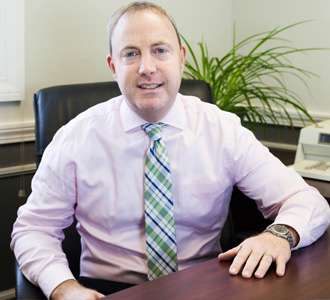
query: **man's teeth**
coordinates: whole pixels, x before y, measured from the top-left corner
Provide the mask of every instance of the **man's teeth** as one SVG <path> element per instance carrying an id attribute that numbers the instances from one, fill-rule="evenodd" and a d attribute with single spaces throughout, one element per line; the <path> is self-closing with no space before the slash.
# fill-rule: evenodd
<path id="1" fill-rule="evenodd" d="M 155 84 L 151 85 L 141 85 L 140 87 L 144 89 L 153 89 L 158 87 L 160 85 L 158 84 Z"/>

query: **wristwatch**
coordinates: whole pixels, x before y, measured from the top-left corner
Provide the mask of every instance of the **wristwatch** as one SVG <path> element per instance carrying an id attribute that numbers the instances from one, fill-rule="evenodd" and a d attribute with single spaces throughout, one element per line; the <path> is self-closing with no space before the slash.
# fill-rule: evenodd
<path id="1" fill-rule="evenodd" d="M 283 225 L 274 224 L 269 226 L 263 231 L 265 232 L 269 232 L 279 237 L 285 238 L 289 243 L 290 245 L 290 249 L 294 248 L 293 247 L 293 238 L 291 233 L 289 229 Z"/>

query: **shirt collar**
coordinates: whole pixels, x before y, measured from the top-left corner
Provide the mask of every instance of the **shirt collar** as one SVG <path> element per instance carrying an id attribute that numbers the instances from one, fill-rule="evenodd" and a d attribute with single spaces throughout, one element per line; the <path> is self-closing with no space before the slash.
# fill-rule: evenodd
<path id="1" fill-rule="evenodd" d="M 172 107 L 168 113 L 159 121 L 166 124 L 177 128 L 183 130 L 185 123 L 185 118 L 184 107 L 181 99 L 181 95 L 178 94 L 174 103 Z M 130 109 L 125 100 L 122 96 L 122 101 L 120 107 L 120 117 L 123 128 L 125 132 L 131 131 L 141 126 L 147 122 Z"/>

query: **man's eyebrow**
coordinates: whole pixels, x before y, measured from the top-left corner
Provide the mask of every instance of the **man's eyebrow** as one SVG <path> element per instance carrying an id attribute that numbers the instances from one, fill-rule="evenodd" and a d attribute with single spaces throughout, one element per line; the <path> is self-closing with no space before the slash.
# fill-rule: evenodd
<path id="1" fill-rule="evenodd" d="M 151 47 L 164 46 L 168 47 L 169 49 L 173 49 L 173 47 L 170 43 L 163 41 L 158 41 L 154 43 L 151 46 Z M 138 50 L 140 49 L 136 46 L 132 45 L 125 45 L 127 46 L 123 47 L 119 53 L 120 55 L 124 54 L 122 53 L 128 50 Z"/>
<path id="2" fill-rule="evenodd" d="M 135 46 L 131 45 L 128 45 L 126 46 L 121 49 L 119 53 L 120 53 L 120 55 L 124 54 L 122 53 L 128 50 L 137 50 L 139 49 Z"/>
<path id="3" fill-rule="evenodd" d="M 170 43 L 168 43 L 164 41 L 161 41 L 157 42 L 153 44 L 152 43 L 152 47 L 159 46 L 165 46 L 171 49 L 173 48 Z"/>

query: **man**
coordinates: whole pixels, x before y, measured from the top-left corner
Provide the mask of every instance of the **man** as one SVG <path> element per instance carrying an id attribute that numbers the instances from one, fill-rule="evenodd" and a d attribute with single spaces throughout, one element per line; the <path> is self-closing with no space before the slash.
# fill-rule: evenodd
<path id="1" fill-rule="evenodd" d="M 178 268 L 182 269 L 216 256 L 220 253 L 219 237 L 227 215 L 232 187 L 236 184 L 247 194 L 255 199 L 265 216 L 276 218 L 276 224 L 282 224 L 283 234 L 276 228 L 246 240 L 237 247 L 219 255 L 220 260 L 234 259 L 230 269 L 230 274 L 237 275 L 242 269 L 242 276 L 248 278 L 253 274 L 261 279 L 275 260 L 277 274 L 282 277 L 292 249 L 306 246 L 321 236 L 329 224 L 330 217 L 329 206 L 316 190 L 310 187 L 292 170 L 287 169 L 260 144 L 249 131 L 241 127 L 238 118 L 196 98 L 178 94 L 186 53 L 173 22 L 160 7 L 146 3 L 134 3 L 119 11 L 112 19 L 109 29 L 110 53 L 107 59 L 111 71 L 123 95 L 88 110 L 60 129 L 47 149 L 32 184 L 33 191 L 26 205 L 20 208 L 12 237 L 12 245 L 23 272 L 29 279 L 40 286 L 46 295 L 52 299 L 96 299 L 102 297 L 100 293 L 86 288 L 76 282 L 66 264 L 65 256 L 61 250 L 62 229 L 69 225 L 75 215 L 78 221 L 78 230 L 82 238 L 81 276 L 137 284 L 146 280 L 149 266 L 146 244 L 145 221 L 147 217 L 144 211 L 146 156 L 151 142 L 145 130 L 149 126 L 159 122 L 163 123 L 161 139 L 166 147 L 170 163 L 176 238 Z"/>

